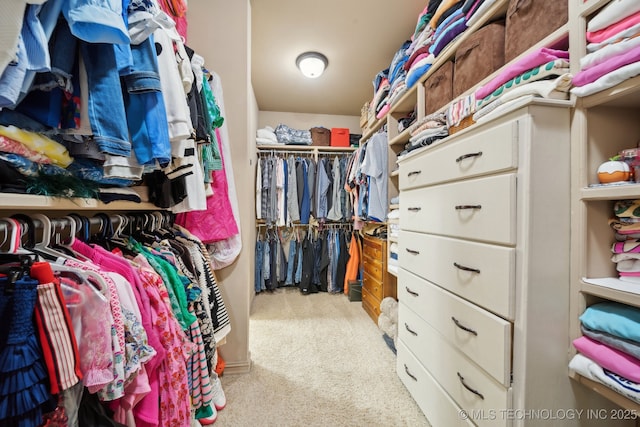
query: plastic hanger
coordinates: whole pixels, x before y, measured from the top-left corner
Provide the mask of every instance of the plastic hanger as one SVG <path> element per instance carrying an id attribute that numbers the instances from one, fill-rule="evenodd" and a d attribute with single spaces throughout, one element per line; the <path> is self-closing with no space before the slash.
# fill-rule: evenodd
<path id="1" fill-rule="evenodd" d="M 107 302 L 109 293 L 108 285 L 100 275 L 94 271 L 72 267 L 59 263 L 51 263 L 51 267 L 55 275 L 60 276 L 68 277 L 79 283 L 90 287 L 103 301 Z"/>
<path id="2" fill-rule="evenodd" d="M 71 246 L 76 238 L 77 231 L 76 224 L 77 226 L 76 219 L 72 216 L 66 216 L 56 221 L 56 224 L 61 226 L 59 232 L 55 226 L 53 235 L 55 239 L 53 247 L 61 251 L 68 253 L 70 257 L 83 261 L 90 261 L 87 257 L 74 251 Z M 69 234 L 68 238 L 64 239 L 62 233 L 68 226 L 69 230 Z"/>
<path id="3" fill-rule="evenodd" d="M 68 254 L 50 247 L 52 232 L 52 224 L 50 218 L 42 214 L 31 214 L 32 218 L 39 221 L 42 225 L 42 237 L 40 241 L 36 239 L 33 250 L 40 255 L 51 260 L 56 260 L 60 258 L 68 259 L 72 257 Z"/>
<path id="4" fill-rule="evenodd" d="M 15 220 L 8 218 L 0 218 L 0 220 L 4 226 L 5 230 L 4 238 L 2 246 L 3 247 L 8 243 L 9 245 L 5 253 L 16 253 L 18 246 L 18 241 L 20 237 L 18 235 L 18 229 Z"/>

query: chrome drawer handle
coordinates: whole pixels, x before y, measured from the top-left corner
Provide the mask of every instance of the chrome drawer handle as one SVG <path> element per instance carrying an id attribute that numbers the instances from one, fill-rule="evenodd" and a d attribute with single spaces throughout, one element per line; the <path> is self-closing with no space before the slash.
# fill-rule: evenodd
<path id="1" fill-rule="evenodd" d="M 419 251 L 407 248 L 405 250 L 409 253 L 413 255 L 419 255 L 420 253 Z"/>
<path id="2" fill-rule="evenodd" d="M 421 210 L 421 207 L 409 207 L 408 210 L 412 212 L 417 212 Z"/>
<path id="3" fill-rule="evenodd" d="M 479 274 L 481 270 L 473 268 L 464 266 L 454 262 L 453 265 L 457 268 L 461 270 L 466 271 L 473 272 Z"/>
<path id="4" fill-rule="evenodd" d="M 454 207 L 456 208 L 454 209 L 458 210 L 477 209 L 479 210 L 483 207 L 480 205 L 458 205 Z"/>
<path id="5" fill-rule="evenodd" d="M 416 377 L 412 374 L 410 372 L 406 364 L 404 364 L 405 372 L 407 375 L 415 381 L 417 382 L 418 381 L 417 377 Z"/>
<path id="6" fill-rule="evenodd" d="M 478 157 L 482 155 L 483 154 L 480 150 L 480 152 L 465 154 L 466 155 L 462 155 L 456 159 L 456 163 L 457 161 L 458 163 L 465 159 L 473 157 Z"/>
<path id="7" fill-rule="evenodd" d="M 408 173 L 407 176 L 410 177 L 414 175 L 418 175 L 421 174 L 422 171 L 420 170 L 416 171 L 413 171 Z"/>
<path id="8" fill-rule="evenodd" d="M 415 336 L 418 336 L 418 333 L 412 330 L 406 322 L 405 323 L 405 327 L 408 332 Z"/>
<path id="9" fill-rule="evenodd" d="M 478 335 L 477 331 L 476 331 L 461 324 L 456 318 L 452 316 L 451 318 L 455 325 L 459 328 L 476 336 Z"/>
<path id="10" fill-rule="evenodd" d="M 457 374 L 462 385 L 469 391 L 475 394 L 481 398 L 483 400 L 484 400 L 484 396 L 481 393 L 467 385 L 464 380 L 464 378 L 458 371 Z"/>
<path id="11" fill-rule="evenodd" d="M 406 292 L 407 292 L 411 295 L 417 297 L 419 296 L 419 293 L 416 292 L 411 290 L 411 289 L 405 286 Z"/>

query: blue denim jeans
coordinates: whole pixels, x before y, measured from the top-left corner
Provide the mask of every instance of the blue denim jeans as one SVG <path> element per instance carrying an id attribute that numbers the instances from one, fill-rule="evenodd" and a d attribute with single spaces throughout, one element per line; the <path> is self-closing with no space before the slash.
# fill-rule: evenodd
<path id="1" fill-rule="evenodd" d="M 151 35 L 147 40 L 137 45 L 131 45 L 131 53 L 133 60 L 133 66 L 129 73 L 122 76 L 123 84 L 123 95 L 127 117 L 127 121 L 133 149 L 139 164 L 154 164 L 156 159 L 161 166 L 166 166 L 171 160 L 171 146 L 169 136 L 166 110 L 161 90 L 157 59 L 153 38 Z"/>
<path id="2" fill-rule="evenodd" d="M 271 253 L 270 242 L 266 240 L 263 244 L 263 268 L 262 275 L 264 280 L 269 280 L 271 275 L 271 258 L 270 260 Z"/>
<path id="3" fill-rule="evenodd" d="M 296 284 L 300 283 L 302 279 L 302 262 L 303 260 L 302 243 L 301 243 L 297 245 L 298 247 L 297 251 L 298 253 L 298 257 L 297 262 L 295 268 L 295 275 L 294 279 Z"/>
<path id="4" fill-rule="evenodd" d="M 256 293 L 262 292 L 263 280 L 262 276 L 263 258 L 263 242 L 257 239 L 255 247 L 255 261 L 254 284 L 254 289 Z"/>
<path id="5" fill-rule="evenodd" d="M 131 146 L 127 126 L 126 115 L 119 75 L 116 63 L 115 51 L 113 45 L 101 43 L 88 43 L 80 40 L 80 52 L 85 64 L 89 89 L 88 102 L 89 119 L 94 139 L 103 153 L 119 156 L 129 157 L 131 153 Z"/>
<path id="6" fill-rule="evenodd" d="M 289 252 L 287 260 L 287 272 L 285 281 L 285 285 L 293 285 L 295 265 L 296 265 L 296 259 L 295 257 L 297 249 L 297 240 L 291 240 L 289 248 Z"/>
<path id="7" fill-rule="evenodd" d="M 26 8 L 18 45 L 18 49 L 17 56 L 18 60 L 16 64 L 9 64 L 0 77 L 0 108 L 5 107 L 14 107 L 18 102 L 20 98 L 20 93 L 28 71 L 49 71 L 50 60 L 46 36 L 37 15 L 41 6 L 30 4 Z"/>
<path id="8" fill-rule="evenodd" d="M 47 0 L 44 4 L 39 6 L 39 11 L 37 15 L 47 40 L 51 40 L 52 34 L 57 24 L 61 12 L 62 6 L 65 0 Z M 23 83 L 18 103 L 24 98 L 31 88 L 36 72 L 32 70 L 28 70 Z"/>

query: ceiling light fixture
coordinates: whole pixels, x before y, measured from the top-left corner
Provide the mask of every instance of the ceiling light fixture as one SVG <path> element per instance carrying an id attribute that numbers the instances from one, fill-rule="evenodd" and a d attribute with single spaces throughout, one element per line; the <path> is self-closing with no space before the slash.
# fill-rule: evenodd
<path id="1" fill-rule="evenodd" d="M 328 64 L 328 59 L 323 54 L 316 52 L 305 52 L 298 56 L 296 60 L 296 64 L 304 76 L 308 78 L 316 78 L 322 75 Z"/>

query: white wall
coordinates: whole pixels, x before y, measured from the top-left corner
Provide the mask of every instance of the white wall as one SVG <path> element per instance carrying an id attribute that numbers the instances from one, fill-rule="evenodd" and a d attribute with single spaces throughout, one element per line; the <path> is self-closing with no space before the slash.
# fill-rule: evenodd
<path id="1" fill-rule="evenodd" d="M 225 108 L 225 120 L 228 127 L 235 183 L 237 190 L 241 232 L 243 245 L 240 255 L 232 265 L 216 272 L 221 292 L 230 315 L 231 331 L 225 343 L 219 351 L 226 363 L 226 372 L 245 372 L 250 369 L 249 338 L 249 309 L 252 295 L 255 231 L 254 219 L 255 201 L 254 197 L 246 197 L 246 188 L 253 185 L 253 174 L 247 172 L 253 169 L 253 160 L 255 156 L 255 118 L 257 114 L 250 83 L 250 21 L 251 17 L 249 0 L 190 0 L 188 12 L 189 27 L 187 44 L 205 59 L 205 66 L 218 74 L 222 82 Z"/>
<path id="2" fill-rule="evenodd" d="M 316 126 L 322 126 L 329 129 L 333 127 L 340 128 L 348 128 L 352 134 L 362 134 L 361 130 L 359 126 L 360 116 L 354 116 L 314 114 L 287 112 L 260 111 L 258 117 L 258 127 L 261 128 L 268 125 L 274 128 L 281 123 L 295 129 L 302 129 L 307 130 Z"/>
<path id="3" fill-rule="evenodd" d="M 259 112 L 256 98 L 251 85 L 251 22 L 250 0 L 227 1 L 223 0 L 190 0 L 188 12 L 189 27 L 187 45 L 205 58 L 205 66 L 219 74 L 223 86 L 226 123 L 228 127 L 235 184 L 237 190 L 242 241 L 243 246 L 240 255 L 232 265 L 216 272 L 220 288 L 231 319 L 231 332 L 219 350 L 226 363 L 225 373 L 239 373 L 249 371 L 251 364 L 249 345 L 249 322 L 251 302 L 254 296 L 255 199 L 252 192 L 248 195 L 245 189 L 254 187 L 256 150 L 255 145 L 256 129 L 267 125 L 275 126 L 281 122 L 294 128 L 305 129 L 316 126 L 349 128 L 351 133 L 360 133 L 359 117 L 281 112 Z"/>

